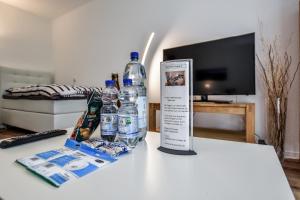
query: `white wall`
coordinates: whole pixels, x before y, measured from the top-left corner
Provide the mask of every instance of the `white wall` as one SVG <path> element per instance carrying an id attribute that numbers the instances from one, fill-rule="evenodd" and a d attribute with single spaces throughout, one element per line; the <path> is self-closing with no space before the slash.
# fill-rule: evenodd
<path id="1" fill-rule="evenodd" d="M 283 45 L 287 45 L 287 38 L 292 34 L 293 42 L 290 46 L 289 50 L 294 62 L 298 62 L 298 0 L 211 0 L 187 0 L 183 1 L 165 0 L 129 0 L 125 1 L 109 0 L 95 0 L 53 21 L 53 38 L 56 81 L 63 83 L 71 83 L 74 77 L 79 84 L 98 85 L 103 85 L 105 79 L 110 77 L 111 72 L 122 72 L 126 63 L 128 62 L 129 52 L 133 50 L 142 51 L 149 35 L 153 30 L 156 34 L 146 65 L 149 77 L 149 96 L 150 102 L 159 102 L 159 63 L 162 59 L 162 49 L 181 45 L 188 44 L 252 32 L 257 32 L 256 47 L 256 52 L 261 55 L 261 46 L 259 42 L 259 21 L 263 22 L 263 33 L 266 39 L 270 39 L 276 34 L 280 36 L 279 40 Z M 295 86 L 290 94 L 286 146 L 288 156 L 298 156 L 299 148 L 299 88 L 299 76 L 297 76 Z M 219 97 L 220 98 L 232 98 L 241 102 L 256 102 L 256 133 L 265 138 L 265 125 L 266 119 L 264 101 L 261 82 L 257 72 L 257 94 L 253 96 Z M 235 116 L 208 114 L 195 114 L 195 124 L 205 126 L 232 129 L 242 129 L 241 123 L 242 119 Z"/>
<path id="2" fill-rule="evenodd" d="M 12 68 L 27 69 L 36 69 L 44 71 L 53 71 L 54 67 L 52 61 L 52 27 L 51 21 L 36 16 L 29 13 L 3 3 L 0 3 L 0 66 L 4 66 Z"/>

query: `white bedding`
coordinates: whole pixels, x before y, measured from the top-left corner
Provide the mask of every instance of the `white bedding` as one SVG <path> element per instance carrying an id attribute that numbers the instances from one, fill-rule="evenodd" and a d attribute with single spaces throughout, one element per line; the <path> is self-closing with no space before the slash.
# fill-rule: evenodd
<path id="1" fill-rule="evenodd" d="M 73 113 L 82 112 L 87 109 L 86 101 L 88 100 L 84 99 L 74 100 L 37 100 L 17 99 L 3 99 L 2 102 L 2 108 L 7 109 L 23 111 L 40 113 L 53 114 L 58 114 Z"/>
<path id="2" fill-rule="evenodd" d="M 51 99 L 52 100 L 67 98 L 74 97 L 85 97 L 90 93 L 94 91 L 101 93 L 101 88 L 95 87 L 74 86 L 74 85 L 52 84 L 34 84 L 32 85 L 20 87 L 13 87 L 6 90 L 7 95 L 15 97 L 33 97 L 31 96 L 38 97 L 46 97 Z"/>
<path id="3" fill-rule="evenodd" d="M 55 129 L 62 129 L 74 126 L 80 116 L 87 108 L 85 99 L 73 100 L 42 100 L 12 99 L 2 99 L 2 95 L 6 89 L 14 87 L 21 87 L 30 85 L 53 84 L 54 78 L 52 72 L 47 72 L 24 70 L 2 67 L 0 65 L 0 99 L 1 103 L 0 114 L 0 122 L 12 126 L 35 131 L 41 131 Z"/>

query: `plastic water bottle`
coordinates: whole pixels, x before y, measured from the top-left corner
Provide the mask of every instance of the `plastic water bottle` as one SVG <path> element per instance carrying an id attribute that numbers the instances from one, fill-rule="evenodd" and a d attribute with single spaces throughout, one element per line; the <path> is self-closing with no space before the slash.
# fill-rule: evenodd
<path id="1" fill-rule="evenodd" d="M 119 95 L 119 99 L 121 102 L 121 107 L 119 108 L 118 115 L 118 140 L 124 143 L 130 147 L 132 148 L 135 147 L 139 139 L 138 136 L 138 112 L 135 102 L 136 104 L 137 96 L 137 92 L 136 88 L 132 86 L 132 80 L 130 79 L 124 79 L 123 82 L 124 86 L 120 91 Z"/>
<path id="2" fill-rule="evenodd" d="M 102 93 L 102 97 L 103 105 L 100 111 L 101 117 L 101 135 L 102 139 L 110 141 L 114 141 L 118 130 L 118 108 L 116 105 L 116 103 L 118 99 L 118 91 L 116 87 L 115 86 L 115 81 L 111 80 L 107 80 L 105 81 L 106 87 Z"/>
<path id="3" fill-rule="evenodd" d="M 123 77 L 123 79 L 132 79 L 132 85 L 135 86 L 138 92 L 138 97 L 136 102 L 138 111 L 138 119 L 139 139 L 140 141 L 145 139 L 147 131 L 147 100 L 145 83 L 146 81 L 146 74 L 144 66 L 140 63 L 138 62 L 139 56 L 138 52 L 131 52 L 131 60 L 126 66 L 125 71 Z"/>

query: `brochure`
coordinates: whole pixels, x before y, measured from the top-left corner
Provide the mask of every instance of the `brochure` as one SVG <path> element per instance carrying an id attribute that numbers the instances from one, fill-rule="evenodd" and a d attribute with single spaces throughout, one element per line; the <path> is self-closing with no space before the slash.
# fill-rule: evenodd
<path id="1" fill-rule="evenodd" d="M 117 160 L 116 156 L 111 155 L 105 152 L 98 148 L 93 148 L 93 146 L 85 143 L 80 143 L 76 141 L 68 138 L 63 148 L 57 149 L 44 152 L 16 160 L 16 162 L 26 167 L 27 169 L 40 176 L 50 183 L 57 187 L 58 187 L 67 182 L 82 177 L 91 173 Z M 129 152 L 125 145 L 122 149 L 122 154 Z"/>
<path id="2" fill-rule="evenodd" d="M 160 113 L 161 145 L 158 149 L 164 152 L 183 155 L 195 155 L 192 144 L 193 132 L 193 112 L 192 93 L 193 89 L 191 72 L 192 72 L 192 59 L 183 59 L 181 60 L 175 60 L 162 62 L 160 70 L 161 78 L 161 111 Z"/>

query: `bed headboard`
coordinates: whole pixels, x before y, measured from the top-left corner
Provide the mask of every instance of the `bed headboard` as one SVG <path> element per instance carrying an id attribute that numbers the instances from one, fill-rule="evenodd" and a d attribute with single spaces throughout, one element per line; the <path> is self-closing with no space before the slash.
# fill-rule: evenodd
<path id="1" fill-rule="evenodd" d="M 0 67 L 0 93 L 1 97 L 0 98 L 2 99 L 3 92 L 7 89 L 13 87 L 19 87 L 34 84 L 49 84 L 53 83 L 54 79 L 54 77 L 53 73 L 47 72 L 29 70 L 17 69 L 14 68 Z"/>

